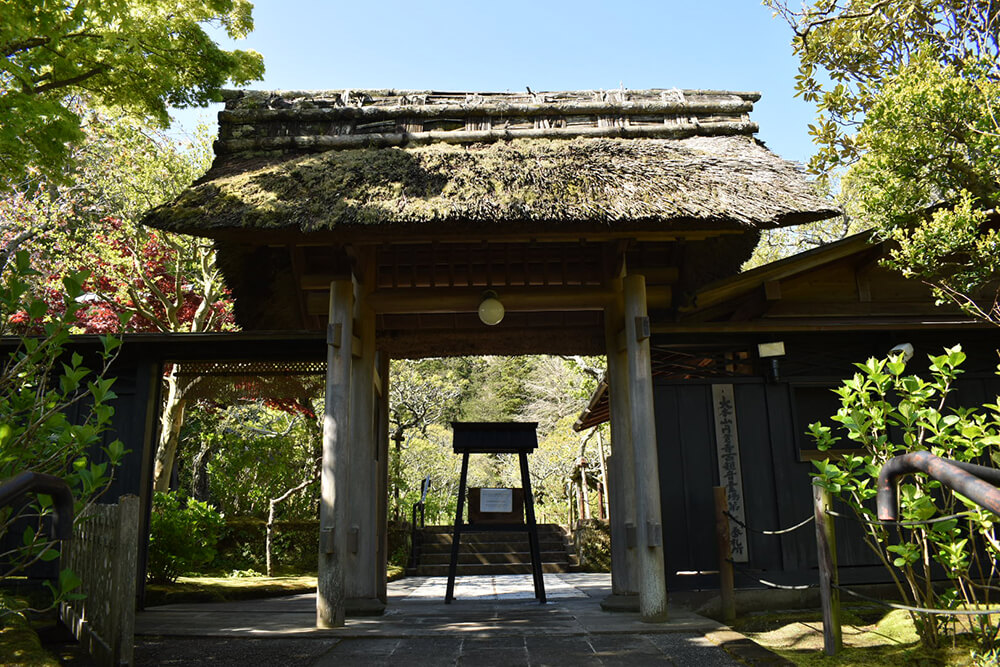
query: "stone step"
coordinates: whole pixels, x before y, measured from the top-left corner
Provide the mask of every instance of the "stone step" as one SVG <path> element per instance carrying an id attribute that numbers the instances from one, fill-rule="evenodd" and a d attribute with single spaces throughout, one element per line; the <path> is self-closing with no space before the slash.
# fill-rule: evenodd
<path id="1" fill-rule="evenodd" d="M 531 564 L 480 564 L 478 565 L 459 565 L 457 576 L 472 575 L 528 574 L 532 573 Z M 448 576 L 448 565 L 421 565 L 413 574 L 420 576 Z M 571 566 L 559 563 L 542 563 L 542 571 L 548 573 L 565 573 L 574 571 Z"/>
<path id="2" fill-rule="evenodd" d="M 528 532 L 524 531 L 476 531 L 474 526 L 469 526 L 461 538 L 457 571 L 458 576 L 478 574 L 530 574 L 532 571 Z M 447 576 L 450 561 L 453 536 L 453 526 L 427 526 L 420 533 L 420 566 L 416 569 L 408 569 L 407 574 L 429 576 Z M 561 527 L 553 524 L 539 524 L 538 531 L 542 569 L 546 572 L 569 572 L 578 570 L 576 558 Z"/>
<path id="3" fill-rule="evenodd" d="M 481 551 L 489 551 L 500 552 L 504 551 L 527 552 L 531 549 L 527 539 L 515 542 L 505 541 L 487 541 L 466 539 L 471 536 L 462 535 L 460 546 L 460 552 Z M 450 553 L 452 546 L 451 539 L 446 542 L 419 542 L 422 553 Z M 539 543 L 541 551 L 566 550 L 566 545 L 562 541 L 550 540 L 540 540 Z"/>
<path id="4" fill-rule="evenodd" d="M 530 552 L 468 552 L 459 554 L 458 565 L 475 564 L 523 564 L 530 563 Z M 560 551 L 544 551 L 540 553 L 542 563 L 569 563 L 569 557 L 565 550 Z M 450 552 L 438 554 L 422 554 L 420 562 L 430 566 L 437 565 L 448 565 L 450 561 Z"/>
<path id="5" fill-rule="evenodd" d="M 452 534 L 454 529 L 452 525 L 428 525 L 421 529 L 425 534 Z M 562 527 L 556 524 L 537 524 L 537 529 L 540 534 L 552 533 L 562 536 L 566 534 Z M 527 531 L 526 530 L 504 531 L 492 531 L 496 534 L 523 534 Z M 473 527 L 477 524 L 465 524 L 466 529 Z"/>

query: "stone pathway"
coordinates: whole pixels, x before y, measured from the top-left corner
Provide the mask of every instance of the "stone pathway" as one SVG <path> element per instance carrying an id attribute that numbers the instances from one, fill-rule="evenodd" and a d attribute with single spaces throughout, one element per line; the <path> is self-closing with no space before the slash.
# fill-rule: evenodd
<path id="1" fill-rule="evenodd" d="M 602 612 L 599 601 L 611 591 L 608 575 L 572 574 L 545 574 L 548 604 L 535 602 L 530 575 L 463 577 L 456 582 L 456 601 L 448 605 L 443 603 L 445 579 L 413 577 L 391 583 L 387 610 L 384 616 L 349 618 L 344 628 L 320 631 L 314 627 L 315 594 L 243 602 L 164 605 L 139 612 L 136 622 L 136 665 L 244 666 L 249 665 L 367 666 L 448 665 L 482 666 L 551 665 L 743 665 L 718 645 L 732 640 L 734 634 L 715 622 L 685 611 L 672 609 L 668 623 L 644 624 L 635 613 Z"/>
<path id="2" fill-rule="evenodd" d="M 457 600 L 534 600 L 535 596 L 531 574 L 519 575 L 487 575 L 456 577 L 455 596 Z M 422 580 L 403 600 L 432 600 L 443 601 L 446 593 L 447 578 L 442 577 L 422 577 L 417 579 Z M 546 599 L 553 600 L 577 597 L 585 599 L 588 595 L 562 579 L 559 575 L 544 574 Z"/>

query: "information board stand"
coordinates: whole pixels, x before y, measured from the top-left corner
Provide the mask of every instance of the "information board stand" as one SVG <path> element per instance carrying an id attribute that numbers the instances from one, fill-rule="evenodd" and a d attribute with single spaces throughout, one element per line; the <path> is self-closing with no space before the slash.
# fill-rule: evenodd
<path id="1" fill-rule="evenodd" d="M 455 452 L 463 455 L 451 554 L 445 602 L 450 603 L 454 598 L 454 587 L 460 550 L 461 534 L 469 532 L 527 532 L 531 557 L 535 596 L 540 603 L 546 603 L 539 541 L 527 458 L 527 454 L 537 447 L 536 423 L 506 422 L 454 422 L 453 427 L 453 447 Z M 498 453 L 514 453 L 518 454 L 524 498 L 525 523 L 490 523 L 466 525 L 463 518 L 467 488 L 468 467 L 470 454 L 493 454 Z"/>

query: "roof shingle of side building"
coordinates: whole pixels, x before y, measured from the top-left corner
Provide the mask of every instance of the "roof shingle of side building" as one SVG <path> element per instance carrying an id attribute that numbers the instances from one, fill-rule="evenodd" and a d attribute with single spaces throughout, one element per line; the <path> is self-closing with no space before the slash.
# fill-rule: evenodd
<path id="1" fill-rule="evenodd" d="M 586 91 L 543 93 L 453 93 L 410 91 L 273 92 L 239 91 L 227 94 L 213 168 L 175 201 L 150 212 L 145 222 L 159 228 L 208 236 L 253 229 L 304 233 L 383 225 L 472 226 L 483 232 L 493 223 L 528 223 L 540 228 L 565 231 L 584 223 L 614 228 L 770 227 L 831 217 L 837 209 L 816 194 L 797 166 L 775 156 L 752 137 L 758 127 L 748 119 L 757 93 L 676 90 Z"/>

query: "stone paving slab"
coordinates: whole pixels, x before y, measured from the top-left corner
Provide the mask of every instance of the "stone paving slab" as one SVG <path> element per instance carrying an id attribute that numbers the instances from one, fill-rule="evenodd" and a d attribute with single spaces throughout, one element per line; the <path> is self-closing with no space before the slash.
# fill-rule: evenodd
<path id="1" fill-rule="evenodd" d="M 344 628 L 315 629 L 315 594 L 240 602 L 163 605 L 140 612 L 136 618 L 137 665 L 234 665 L 387 666 L 408 665 L 489 667 L 493 665 L 704 665 L 711 667 L 742 664 L 706 637 L 728 630 L 725 626 L 681 609 L 671 609 L 667 623 L 645 624 L 636 613 L 612 613 L 601 610 L 599 601 L 611 591 L 609 575 L 575 574 L 545 574 L 547 591 L 557 594 L 545 605 L 534 600 L 530 575 L 472 578 L 459 584 L 453 604 L 443 604 L 444 578 L 409 578 L 390 584 L 389 603 L 384 616 L 348 618 Z"/>
<path id="2" fill-rule="evenodd" d="M 251 665 L 263 667 L 293 665 L 316 667 L 405 667 L 409 666 L 432 667 L 458 666 L 465 667 L 571 666 L 578 667 L 669 665 L 708 667 L 731 667 L 744 664 L 734 659 L 719 647 L 709 644 L 699 635 L 674 633 L 657 635 L 607 635 L 596 638 L 585 636 L 547 638 L 538 636 L 508 636 L 493 638 L 466 638 L 455 636 L 436 638 L 257 639 L 233 638 L 226 639 L 180 638 L 141 641 L 136 648 L 136 665 L 181 665 L 193 667 L 240 667 Z"/>

